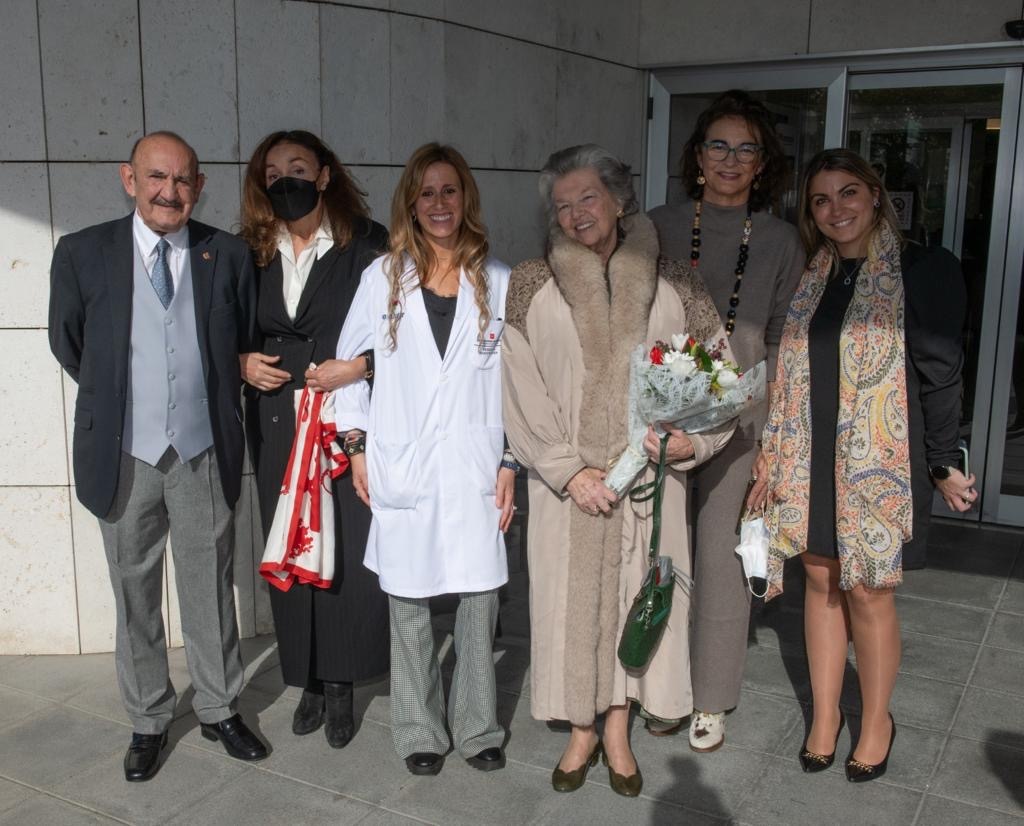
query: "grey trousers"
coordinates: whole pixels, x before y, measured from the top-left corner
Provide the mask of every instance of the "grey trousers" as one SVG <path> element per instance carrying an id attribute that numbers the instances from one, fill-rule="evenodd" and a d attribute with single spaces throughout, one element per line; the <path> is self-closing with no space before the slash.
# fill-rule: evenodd
<path id="1" fill-rule="evenodd" d="M 112 510 L 100 523 L 116 605 L 116 671 L 124 705 L 136 733 L 151 734 L 163 732 L 172 720 L 177 698 L 169 677 L 164 623 L 161 610 L 163 591 L 163 564 L 168 535 L 171 541 L 186 656 L 194 691 L 193 708 L 200 722 L 216 723 L 232 715 L 234 702 L 241 689 L 243 676 L 232 586 L 233 515 L 224 498 L 217 464 L 212 448 L 184 465 L 170 448 L 155 468 L 122 452 L 118 488 Z"/>
<path id="2" fill-rule="evenodd" d="M 738 541 L 735 528 L 756 450 L 756 441 L 733 438 L 720 453 L 699 469 L 695 477 L 698 495 L 694 498 L 693 513 L 696 523 L 694 554 L 694 584 L 691 613 L 691 674 L 694 709 L 707 712 L 721 712 L 737 706 L 746 656 L 751 597 L 739 558 L 734 551 Z"/>
<path id="3" fill-rule="evenodd" d="M 446 715 L 442 681 L 431 623 L 429 600 L 389 596 L 391 631 L 391 710 L 393 739 L 398 755 L 403 758 L 417 752 L 448 753 L 450 740 L 445 725 Z M 498 609 L 498 594 L 494 591 L 460 594 L 455 625 L 455 648 L 456 662 L 450 690 L 450 722 L 454 748 L 464 757 L 471 757 L 486 749 L 503 745 L 505 733 L 496 718 L 496 696 L 493 641 Z"/>

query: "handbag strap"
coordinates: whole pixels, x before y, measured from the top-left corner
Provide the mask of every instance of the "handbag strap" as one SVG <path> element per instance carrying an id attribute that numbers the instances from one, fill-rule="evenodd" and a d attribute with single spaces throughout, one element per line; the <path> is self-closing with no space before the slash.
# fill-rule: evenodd
<path id="1" fill-rule="evenodd" d="M 656 566 L 659 554 L 661 522 L 661 508 L 665 473 L 667 446 L 669 435 L 665 434 L 660 438 L 659 457 L 654 481 L 642 485 L 638 485 L 629 491 L 628 496 L 631 502 L 640 503 L 653 499 L 653 515 L 651 536 L 649 546 L 649 558 L 651 569 Z"/>

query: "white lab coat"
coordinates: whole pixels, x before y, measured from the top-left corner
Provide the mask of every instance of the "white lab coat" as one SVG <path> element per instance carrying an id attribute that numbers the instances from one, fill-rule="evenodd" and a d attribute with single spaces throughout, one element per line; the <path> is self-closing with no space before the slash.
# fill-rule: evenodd
<path id="1" fill-rule="evenodd" d="M 338 358 L 350 358 L 372 348 L 375 366 L 372 397 L 364 380 L 337 391 L 335 405 L 339 433 L 355 428 L 367 431 L 366 460 L 373 517 L 363 564 L 378 575 L 383 591 L 394 596 L 421 598 L 446 593 L 481 592 L 502 586 L 508 578 L 504 539 L 499 529 L 500 510 L 495 506 L 496 483 L 503 447 L 500 345 L 509 268 L 493 258 L 485 264 L 490 292 L 491 321 L 481 345 L 473 287 L 462 273 L 456 312 L 444 360 L 438 353 L 415 272 L 410 261 L 406 274 L 409 284 L 401 306 L 396 349 L 389 349 L 387 256 L 379 257 L 365 270 L 341 333 L 337 350 Z"/>

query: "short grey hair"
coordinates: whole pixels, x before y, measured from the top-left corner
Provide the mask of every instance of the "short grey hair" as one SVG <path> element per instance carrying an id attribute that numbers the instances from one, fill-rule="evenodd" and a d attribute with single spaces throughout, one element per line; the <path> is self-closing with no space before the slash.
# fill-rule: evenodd
<path id="1" fill-rule="evenodd" d="M 593 168 L 608 191 L 621 204 L 624 215 L 632 214 L 638 211 L 638 203 L 632 180 L 631 167 L 619 159 L 605 148 L 595 144 L 585 144 L 568 147 L 557 151 L 550 156 L 541 171 L 539 182 L 539 191 L 551 226 L 557 226 L 557 217 L 552 198 L 552 192 L 555 181 L 565 175 L 580 169 Z"/>

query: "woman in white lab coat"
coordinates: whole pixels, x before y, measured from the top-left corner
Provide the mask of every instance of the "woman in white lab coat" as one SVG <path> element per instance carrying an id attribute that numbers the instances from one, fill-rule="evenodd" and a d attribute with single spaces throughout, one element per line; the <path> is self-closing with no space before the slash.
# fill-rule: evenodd
<path id="1" fill-rule="evenodd" d="M 452 677 L 449 720 L 454 747 L 475 769 L 490 770 L 504 767 L 504 731 L 497 721 L 492 646 L 498 606 L 497 590 L 508 578 L 503 533 L 511 520 L 515 463 L 503 450 L 500 348 L 509 267 L 489 257 L 477 186 L 463 157 L 453 148 L 432 143 L 419 148 L 408 161 L 393 198 L 389 254 L 375 260 L 365 271 L 337 345 L 339 357 L 375 350 L 372 396 L 366 380 L 342 389 L 336 400 L 338 429 L 344 433 L 356 491 L 374 513 L 364 560 L 389 596 L 391 627 L 391 699 L 393 739 L 412 774 L 438 774 L 449 747 L 443 690 L 430 622 L 429 597 L 452 592 L 460 596 L 455 629 L 456 668 Z"/>

